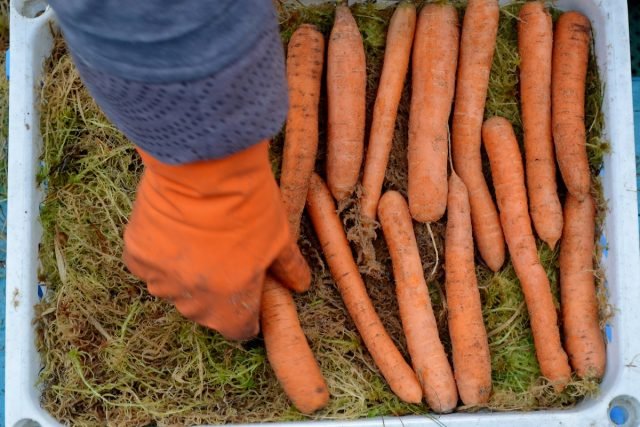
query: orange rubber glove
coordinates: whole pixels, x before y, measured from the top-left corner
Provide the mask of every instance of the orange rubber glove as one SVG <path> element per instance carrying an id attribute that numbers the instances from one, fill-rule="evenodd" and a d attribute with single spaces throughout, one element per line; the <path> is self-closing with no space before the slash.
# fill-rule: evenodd
<path id="1" fill-rule="evenodd" d="M 125 245 L 124 260 L 131 272 L 145 281 L 151 294 L 171 301 L 184 316 L 198 323 L 218 331 L 230 339 L 246 339 L 258 334 L 261 296 L 267 270 L 279 279 L 282 284 L 296 291 L 306 290 L 310 284 L 310 271 L 295 242 L 291 237 L 279 190 L 272 174 L 268 157 L 268 141 L 263 141 L 248 149 L 223 159 L 173 166 L 162 163 L 139 149 L 145 167 L 132 214 L 124 236 Z"/>

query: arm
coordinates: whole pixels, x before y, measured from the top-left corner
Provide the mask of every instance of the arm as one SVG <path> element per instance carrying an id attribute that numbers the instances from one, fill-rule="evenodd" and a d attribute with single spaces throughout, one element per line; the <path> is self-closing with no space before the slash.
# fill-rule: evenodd
<path id="1" fill-rule="evenodd" d="M 206 2 L 190 0 L 179 2 L 159 0 L 132 3 L 121 0 L 52 0 L 52 4 L 83 81 L 108 118 L 136 144 L 145 166 L 131 218 L 125 233 L 125 262 L 132 272 L 145 281 L 151 294 L 170 300 L 186 316 L 233 339 L 247 338 L 257 333 L 261 291 L 266 271 L 271 271 L 292 288 L 303 289 L 309 285 L 309 271 L 289 231 L 277 186 L 271 173 L 266 140 L 279 130 L 286 114 L 287 98 L 282 47 L 272 3 L 264 0 Z"/>

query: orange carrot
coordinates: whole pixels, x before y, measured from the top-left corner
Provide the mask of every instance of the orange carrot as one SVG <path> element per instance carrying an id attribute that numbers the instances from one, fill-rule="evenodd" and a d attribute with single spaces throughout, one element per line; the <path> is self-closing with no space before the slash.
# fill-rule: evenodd
<path id="1" fill-rule="evenodd" d="M 393 139 L 398 108 L 408 67 L 416 22 L 416 9 L 412 2 L 402 2 L 397 7 L 390 21 L 387 34 L 385 54 L 381 76 L 373 112 L 373 117 L 362 182 L 364 191 L 361 201 L 361 212 L 364 217 L 375 220 L 376 210 L 380 196 Z"/>
<path id="2" fill-rule="evenodd" d="M 454 5 L 428 4 L 422 8 L 419 16 L 413 53 L 412 78 L 412 92 L 409 121 L 408 154 L 408 194 L 410 210 L 414 219 L 421 222 L 438 221 L 444 214 L 447 202 L 448 123 L 453 100 L 459 41 L 458 16 Z"/>
<path id="3" fill-rule="evenodd" d="M 445 265 L 446 279 L 445 283 L 447 300 L 449 333 L 451 337 L 453 361 L 456 382 L 461 399 L 465 405 L 478 405 L 488 402 L 492 388 L 491 371 L 491 361 L 486 330 L 483 320 L 481 303 L 475 270 L 473 241 L 469 200 L 467 190 L 461 179 L 452 171 L 449 181 L 446 234 L 445 239 Z"/>
<path id="4" fill-rule="evenodd" d="M 357 182 L 363 155 L 366 99 L 366 62 L 363 41 L 355 20 L 347 6 L 341 3 L 336 8 L 334 25 L 329 39 L 327 61 L 328 132 L 327 143 L 327 170 L 328 184 L 334 197 L 339 201 L 348 197 L 353 191 Z"/>
<path id="5" fill-rule="evenodd" d="M 553 42 L 553 27 L 551 15 L 546 11 L 543 3 L 537 1 L 524 4 L 520 12 L 518 24 L 518 38 L 520 58 L 520 80 L 522 119 L 523 123 L 527 186 L 530 205 L 530 212 L 536 230 L 541 239 L 553 249 L 560 238 L 562 231 L 562 208 L 557 191 L 555 155 L 551 133 L 551 65 Z"/>
<path id="6" fill-rule="evenodd" d="M 422 386 L 423 393 L 430 407 L 437 413 L 451 412 L 457 404 L 458 398 L 455 380 L 446 354 L 438 333 L 438 329 L 432 308 L 414 232 L 408 205 L 400 192 L 388 191 L 381 197 L 378 209 L 378 214 L 389 249 L 393 265 L 393 271 L 396 284 L 396 292 L 402 323 L 413 365 Z"/>
<path id="7" fill-rule="evenodd" d="M 404 359 L 387 333 L 368 296 L 364 283 L 356 265 L 339 217 L 336 212 L 333 200 L 327 187 L 319 176 L 314 173 L 311 179 L 307 201 L 307 209 L 331 272 L 345 305 L 374 361 L 395 394 L 404 402 L 419 403 L 422 398 L 422 390 L 414 372 Z"/>
<path id="8" fill-rule="evenodd" d="M 261 309 L 261 327 L 269 362 L 279 382 L 287 395 L 299 411 L 308 414 L 312 413 L 326 406 L 329 398 L 328 390 L 324 378 L 307 342 L 299 321 L 294 300 L 289 290 L 269 274 L 265 280 L 262 294 Z"/>
<path id="9" fill-rule="evenodd" d="M 289 108 L 285 131 L 285 138 L 280 186 L 283 199 L 288 200 L 285 204 L 293 235 L 298 235 L 299 221 L 304 208 L 309 179 L 315 165 L 318 141 L 318 109 L 324 54 L 324 37 L 313 25 L 303 24 L 293 34 L 288 45 L 287 60 L 287 76 L 289 91 Z"/>
<path id="10" fill-rule="evenodd" d="M 561 344 L 557 315 L 552 296 L 549 281 L 539 259 L 529 216 L 522 161 L 517 141 L 510 123 L 502 117 L 492 117 L 485 122 L 483 128 L 483 139 L 488 155 L 502 224 L 515 271 L 521 283 L 529 314 L 536 352 L 542 374 L 554 384 L 558 390 L 564 388 L 570 377 L 571 372 L 566 355 Z"/>
<path id="11" fill-rule="evenodd" d="M 590 22 L 585 16 L 577 12 L 566 12 L 561 15 L 557 22 L 554 38 L 552 74 L 552 123 L 556 154 L 561 174 L 568 190 L 575 197 L 582 201 L 589 193 L 590 189 L 591 177 L 586 149 L 585 114 L 584 110 L 586 77 L 591 33 Z"/>
<path id="12" fill-rule="evenodd" d="M 261 325 L 269 362 L 273 369 L 279 382 L 295 406 L 301 413 L 310 414 L 326 406 L 329 399 L 328 389 L 319 367 L 309 346 L 299 322 L 295 305 L 290 292 L 271 277 L 267 277 L 262 294 Z"/>
<path id="13" fill-rule="evenodd" d="M 318 141 L 318 107 L 324 50 L 324 38 L 313 25 L 303 24 L 293 34 L 288 45 L 287 60 L 287 72 L 290 108 L 287 119 L 280 187 L 293 239 L 298 237 L 300 220 L 312 171 L 314 167 Z M 275 279 L 267 276 L 262 295 L 261 324 L 268 360 L 285 392 L 300 412 L 310 414 L 326 406 L 329 399 L 328 389 L 317 362 L 309 346 L 299 321 L 295 304 L 290 291 Z M 305 290 L 304 283 L 292 288 L 298 290 Z M 289 277 L 286 273 L 280 277 Z"/>
<path id="14" fill-rule="evenodd" d="M 497 33 L 499 14 L 498 0 L 469 0 L 463 21 L 452 129 L 452 151 L 455 168 L 468 190 L 471 209 L 473 231 L 479 252 L 490 269 L 496 271 L 502 266 L 505 256 L 504 239 L 498 215 L 483 174 L 481 156 L 481 130 L 489 78 Z"/>
<path id="15" fill-rule="evenodd" d="M 564 213 L 565 219 L 559 257 L 560 269 L 560 285 L 565 346 L 572 365 L 579 377 L 590 377 L 601 378 L 604 373 L 606 358 L 604 341 L 599 325 L 598 306 L 594 280 L 593 261 L 595 225 L 595 209 L 592 197 L 588 195 L 582 202 L 568 193 L 565 203 Z"/>

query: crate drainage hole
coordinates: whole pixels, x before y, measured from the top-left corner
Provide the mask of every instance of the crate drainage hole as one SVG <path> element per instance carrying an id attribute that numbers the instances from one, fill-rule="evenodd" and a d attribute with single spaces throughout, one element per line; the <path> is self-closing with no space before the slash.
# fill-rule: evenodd
<path id="1" fill-rule="evenodd" d="M 23 17 L 28 18 L 36 18 L 43 14 L 46 10 L 48 6 L 46 0 L 16 0 L 16 9 Z"/>
<path id="2" fill-rule="evenodd" d="M 615 398 L 610 402 L 608 415 L 612 423 L 617 426 L 629 427 L 633 427 L 637 426 L 640 419 L 640 404 L 634 397 L 622 395 Z"/>

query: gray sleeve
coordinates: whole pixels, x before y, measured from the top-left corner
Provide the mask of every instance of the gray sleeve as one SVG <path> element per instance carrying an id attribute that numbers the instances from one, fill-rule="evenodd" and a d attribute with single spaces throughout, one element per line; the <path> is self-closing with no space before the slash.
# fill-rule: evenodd
<path id="1" fill-rule="evenodd" d="M 102 53 L 88 54 L 96 49 L 95 38 L 73 37 L 74 28 L 62 26 L 64 35 L 84 83 L 109 119 L 136 144 L 159 160 L 171 164 L 180 164 L 223 157 L 244 149 L 264 139 L 270 138 L 280 130 L 287 111 L 287 89 L 284 66 L 284 55 L 274 11 L 270 9 L 270 25 L 256 24 L 255 28 L 242 27 L 233 31 L 238 40 L 230 41 L 227 35 L 220 39 L 218 30 L 209 26 L 208 45 L 238 46 L 237 52 L 227 52 L 227 59 L 210 61 L 205 72 L 196 65 L 189 65 L 199 56 L 197 51 L 185 52 L 177 57 L 165 57 L 168 48 L 160 51 L 153 49 L 143 41 L 121 58 L 127 58 L 127 66 L 122 68 L 122 60 L 110 63 Z M 161 64 L 170 64 L 162 73 L 156 73 L 149 67 L 153 64 L 162 69 Z M 54 9 L 58 2 L 93 2 L 93 0 L 54 0 Z M 134 67 L 137 74 L 130 76 L 128 67 Z M 171 44 L 169 38 L 161 42 L 166 46 Z M 268 3 L 271 9 L 271 1 L 259 0 L 264 4 Z M 247 4 L 253 1 L 237 1 L 233 2 Z M 182 38 L 173 40 L 180 46 Z M 132 22 L 128 26 L 136 29 L 136 24 Z M 100 0 L 106 4 L 115 0 Z M 204 0 L 199 0 L 197 4 L 208 3 Z M 142 35 L 131 39 L 145 39 Z M 231 13 L 229 20 L 236 19 Z M 101 25 L 108 26 L 105 20 Z"/>
<path id="2" fill-rule="evenodd" d="M 76 56 L 92 67 L 126 79 L 155 83 L 190 80 L 204 77 L 225 68 L 252 49 L 261 37 L 278 26 L 272 0 L 50 0 L 67 43 Z"/>

